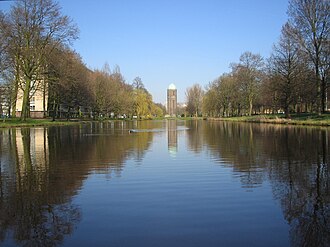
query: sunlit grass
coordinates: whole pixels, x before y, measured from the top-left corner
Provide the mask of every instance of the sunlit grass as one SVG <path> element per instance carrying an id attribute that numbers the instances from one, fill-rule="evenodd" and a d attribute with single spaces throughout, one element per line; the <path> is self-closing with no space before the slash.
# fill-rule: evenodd
<path id="1" fill-rule="evenodd" d="M 248 116 L 236 117 L 220 118 L 219 120 L 227 121 L 248 122 L 265 123 L 284 124 L 305 125 L 326 126 L 330 126 L 330 114 L 328 113 L 319 115 L 317 114 L 307 113 L 309 114 L 293 114 L 289 117 L 291 118 L 285 118 L 284 114 L 264 115 L 258 115 Z"/>
<path id="2" fill-rule="evenodd" d="M 244 116 L 238 117 L 212 118 L 208 119 L 227 121 L 246 122 L 264 123 L 281 124 L 308 125 L 321 126 L 330 126 L 330 113 L 320 115 L 316 114 L 292 114 L 288 120 L 283 114 L 263 115 Z M 82 120 L 78 119 L 75 121 L 68 121 L 63 119 L 54 121 L 51 119 L 28 119 L 25 121 L 23 121 L 18 118 L 0 118 L 0 128 L 13 127 L 27 127 L 42 126 L 65 125 L 70 125 L 82 123 L 92 121 L 90 120 Z M 201 118 L 153 118 L 153 120 L 176 119 L 184 120 L 199 119 L 203 119 Z M 124 121 L 131 121 L 129 118 Z M 113 120 L 106 120 L 109 121 L 115 121 Z M 144 119 L 140 121 L 145 121 Z"/>
<path id="3" fill-rule="evenodd" d="M 28 127 L 41 126 L 60 125 L 68 125 L 77 124 L 74 122 L 72 122 L 64 120 L 60 120 L 52 121 L 52 119 L 28 119 L 24 121 L 18 118 L 1 118 L 0 123 L 0 128 L 13 127 Z"/>

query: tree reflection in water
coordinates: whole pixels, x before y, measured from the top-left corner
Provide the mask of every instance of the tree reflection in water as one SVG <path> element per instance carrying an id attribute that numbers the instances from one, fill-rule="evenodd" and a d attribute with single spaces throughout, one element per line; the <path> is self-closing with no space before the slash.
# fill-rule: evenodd
<path id="1" fill-rule="evenodd" d="M 280 201 L 284 216 L 291 228 L 290 233 L 292 246 L 329 246 L 330 240 L 330 191 L 329 184 L 330 180 L 329 167 L 329 129 L 307 128 L 288 126 L 230 123 L 224 122 L 212 122 L 198 127 L 203 129 L 203 135 L 198 136 L 205 139 L 201 141 L 206 143 L 212 157 L 225 166 L 232 166 L 234 171 L 239 171 L 242 185 L 250 187 L 269 179 L 272 185 L 274 197 Z"/>
<path id="2" fill-rule="evenodd" d="M 24 246 L 55 246 L 59 244 L 63 241 L 64 236 L 72 233 L 75 225 L 80 221 L 80 211 L 78 207 L 71 202 L 70 197 L 65 197 L 63 191 L 57 190 L 57 185 L 63 182 L 60 180 L 55 180 L 49 176 L 49 171 L 48 150 L 44 150 L 44 146 L 48 147 L 46 129 L 35 129 L 23 128 L 21 129 L 9 129 L 1 132 L 1 151 L 2 173 L 0 177 L 5 183 L 1 183 L 0 214 L 0 237 L 2 242 L 6 240 L 6 236 L 10 235 L 15 240 L 17 244 Z"/>
<path id="3" fill-rule="evenodd" d="M 78 205 L 74 204 L 74 198 L 91 172 L 120 175 L 127 159 L 133 159 L 137 164 L 142 161 L 153 140 L 153 131 L 148 131 L 130 135 L 128 129 L 151 129 L 148 122 L 127 123 L 123 122 L 110 122 L 99 124 L 92 123 L 84 126 L 20 129 L 8 129 L 0 131 L 0 241 L 5 244 L 10 241 L 23 246 L 53 246 L 60 245 L 68 235 L 72 234 L 82 217 L 81 211 Z M 239 178 L 243 187 L 253 189 L 268 181 L 271 185 L 274 197 L 280 203 L 284 217 L 290 226 L 291 246 L 328 246 L 330 233 L 329 156 L 330 152 L 329 141 L 330 129 L 306 128 L 287 126 L 198 121 L 187 121 L 186 126 L 190 130 L 185 132 L 189 150 L 196 153 L 207 152 L 215 163 L 225 167 L 231 167 L 234 175 Z M 167 134 L 168 140 L 168 149 L 177 148 L 178 143 L 177 130 Z M 153 128 L 164 129 L 164 122 L 153 123 Z M 167 127 L 171 130 L 176 129 L 176 123 L 169 122 Z"/>
<path id="4" fill-rule="evenodd" d="M 328 165 L 329 153 L 329 149 L 328 144 L 329 134 L 328 130 L 302 129 L 290 129 L 286 128 L 281 136 L 282 152 L 286 155 L 287 159 L 275 160 L 269 173 L 274 186 L 273 187 L 274 195 L 281 203 L 285 219 L 287 220 L 291 227 L 291 238 L 292 246 L 327 246 L 330 242 L 330 202 L 329 173 Z"/>
<path id="5" fill-rule="evenodd" d="M 0 242 L 5 244 L 14 241 L 16 245 L 29 246 L 56 246 L 63 243 L 65 236 L 72 234 L 82 217 L 80 207 L 73 203 L 73 199 L 92 170 L 106 174 L 110 174 L 113 170 L 118 175 L 122 169 L 125 161 L 128 157 L 141 161 L 152 140 L 152 133 L 144 133 L 128 137 L 126 127 L 119 123 L 106 123 L 102 125 L 93 123 L 87 126 L 36 128 L 8 129 L 0 131 L 0 214 Z"/>

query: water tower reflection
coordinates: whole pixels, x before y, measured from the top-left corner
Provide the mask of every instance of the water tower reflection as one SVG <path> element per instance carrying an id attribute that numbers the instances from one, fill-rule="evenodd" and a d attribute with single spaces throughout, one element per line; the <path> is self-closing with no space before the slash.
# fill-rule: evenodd
<path id="1" fill-rule="evenodd" d="M 176 157 L 176 156 L 178 149 L 178 140 L 177 125 L 177 121 L 175 120 L 168 120 L 167 123 L 168 142 L 168 149 L 169 153 L 172 157 Z"/>

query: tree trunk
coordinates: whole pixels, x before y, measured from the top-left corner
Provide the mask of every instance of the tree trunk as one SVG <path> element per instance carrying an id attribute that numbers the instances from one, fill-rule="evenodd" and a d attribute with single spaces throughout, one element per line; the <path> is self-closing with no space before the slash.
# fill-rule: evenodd
<path id="1" fill-rule="evenodd" d="M 71 112 L 70 114 L 71 110 L 71 107 L 68 107 L 67 117 L 67 121 L 69 121 L 70 117 L 70 116 Z"/>
<path id="2" fill-rule="evenodd" d="M 285 118 L 289 119 L 290 117 L 289 107 L 287 104 L 284 108 L 285 116 Z"/>
<path id="3" fill-rule="evenodd" d="M 320 53 L 316 52 L 316 56 L 315 71 L 315 75 L 317 91 L 317 97 L 316 101 L 317 107 L 317 114 L 320 115 L 321 115 L 322 111 L 322 98 L 321 81 L 319 69 L 319 54 Z"/>
<path id="4" fill-rule="evenodd" d="M 57 109 L 56 105 L 56 101 L 54 99 L 53 104 L 52 119 L 52 121 L 55 121 L 56 113 L 56 107 Z"/>
<path id="5" fill-rule="evenodd" d="M 12 96 L 11 98 L 12 106 L 11 104 L 12 110 L 12 116 L 15 117 L 16 117 L 16 104 L 17 100 L 18 86 L 20 78 L 19 74 L 20 70 L 18 63 L 19 58 L 16 56 L 15 74 L 14 88 L 12 92 Z"/>
<path id="6" fill-rule="evenodd" d="M 45 118 L 47 116 L 46 111 L 46 80 L 44 80 L 43 85 L 44 83 L 43 88 L 43 117 Z"/>
<path id="7" fill-rule="evenodd" d="M 317 114 L 320 115 L 321 115 L 322 111 L 322 102 L 321 97 L 322 99 L 321 92 L 321 84 L 319 78 L 317 78 L 317 99 L 316 103 L 317 107 Z"/>
<path id="8" fill-rule="evenodd" d="M 251 97 L 249 100 L 249 116 L 252 116 L 253 105 L 253 101 Z"/>
<path id="9" fill-rule="evenodd" d="M 30 95 L 30 90 L 31 80 L 30 78 L 26 78 L 26 82 L 23 97 L 22 109 L 21 114 L 21 120 L 25 121 L 30 115 L 30 99 L 29 101 Z"/>
<path id="10" fill-rule="evenodd" d="M 12 108 L 12 116 L 15 117 L 16 117 L 16 110 L 17 96 L 18 92 L 19 78 L 19 67 L 20 66 L 16 65 L 16 70 L 14 86 L 12 93 L 12 106 L 11 104 Z M 18 63 L 17 61 L 16 63 Z"/>
<path id="11" fill-rule="evenodd" d="M 16 117 L 16 110 L 17 94 L 18 88 L 15 84 L 14 89 L 12 93 L 12 102 L 11 106 L 12 110 L 12 116 L 15 117 Z"/>
<path id="12" fill-rule="evenodd" d="M 321 85 L 321 99 L 322 113 L 325 113 L 327 110 L 327 84 L 325 76 L 322 76 Z"/>

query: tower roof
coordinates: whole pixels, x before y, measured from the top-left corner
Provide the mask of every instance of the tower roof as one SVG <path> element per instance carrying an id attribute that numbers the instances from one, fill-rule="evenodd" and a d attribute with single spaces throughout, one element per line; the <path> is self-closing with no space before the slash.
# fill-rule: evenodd
<path id="1" fill-rule="evenodd" d="M 176 90 L 176 87 L 173 83 L 169 85 L 168 89 L 172 90 Z"/>

